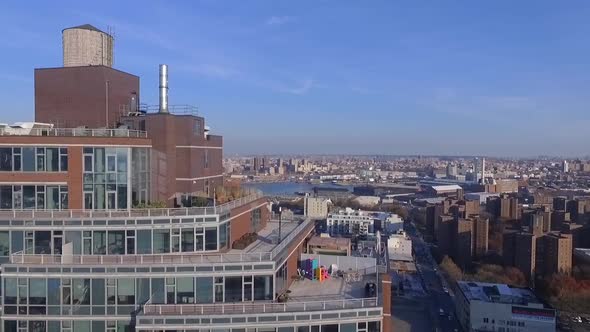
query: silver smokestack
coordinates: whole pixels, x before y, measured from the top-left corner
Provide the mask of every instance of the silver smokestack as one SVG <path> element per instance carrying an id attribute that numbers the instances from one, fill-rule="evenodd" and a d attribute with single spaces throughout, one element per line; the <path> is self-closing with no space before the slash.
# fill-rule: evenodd
<path id="1" fill-rule="evenodd" d="M 160 64 L 159 67 L 159 113 L 169 113 L 168 110 L 168 68 L 166 64 Z"/>

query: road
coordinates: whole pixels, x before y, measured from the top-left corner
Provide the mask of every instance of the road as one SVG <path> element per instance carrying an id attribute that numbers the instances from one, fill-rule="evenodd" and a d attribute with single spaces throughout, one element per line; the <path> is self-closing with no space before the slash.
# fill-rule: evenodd
<path id="1" fill-rule="evenodd" d="M 423 239 L 420 233 L 412 223 L 408 223 L 406 228 L 407 234 L 411 237 L 415 258 L 416 266 L 422 278 L 424 289 L 428 292 L 430 300 L 430 313 L 435 327 L 440 331 L 448 332 L 461 331 L 461 329 L 455 314 L 453 295 L 444 291 L 450 289 L 438 269 L 437 265 L 432 256 L 428 245 Z M 440 309 L 444 311 L 444 315 L 440 315 Z"/>

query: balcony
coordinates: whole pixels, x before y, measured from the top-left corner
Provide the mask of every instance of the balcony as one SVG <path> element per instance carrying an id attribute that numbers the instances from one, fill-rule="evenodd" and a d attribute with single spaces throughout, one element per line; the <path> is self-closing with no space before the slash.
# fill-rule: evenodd
<path id="1" fill-rule="evenodd" d="M 292 302 L 280 303 L 260 303 L 256 302 L 250 303 L 228 303 L 218 304 L 196 305 L 185 304 L 181 305 L 160 305 L 147 303 L 144 307 L 143 316 L 182 316 L 186 315 L 193 316 L 218 315 L 253 314 L 262 313 L 310 312 L 319 311 L 355 309 L 379 307 L 378 298 L 362 298 L 360 299 L 347 299 L 323 301 Z"/>
<path id="2" fill-rule="evenodd" d="M 120 129 L 97 129 L 75 128 L 16 128 L 7 127 L 3 128 L 0 128 L 0 136 L 37 136 L 70 137 L 117 137 L 140 138 L 147 138 L 147 132 L 138 130 Z"/>
<path id="3" fill-rule="evenodd" d="M 157 265 L 161 264 L 182 265 L 197 265 L 255 263 L 271 263 L 285 258 L 284 249 L 308 234 L 314 229 L 314 221 L 309 218 L 301 222 L 283 222 L 284 237 L 279 243 L 276 239 L 277 222 L 270 222 L 268 226 L 260 232 L 259 238 L 243 251 L 234 249 L 226 253 L 202 253 L 198 252 L 184 253 L 150 254 L 122 255 L 65 255 L 29 254 L 24 251 L 11 254 L 9 258 L 9 264 L 42 265 L 86 265 L 90 266 L 103 265 Z"/>
<path id="4" fill-rule="evenodd" d="M 263 197 L 262 192 L 253 192 L 247 196 L 228 202 L 224 204 L 210 207 L 167 208 L 125 209 L 127 210 L 78 210 L 74 209 L 62 210 L 0 210 L 0 219 L 35 219 L 46 220 L 57 219 L 61 220 L 68 219 L 97 219 L 149 217 L 173 217 L 214 215 L 223 214 L 230 211 L 235 208 L 252 202 Z"/>

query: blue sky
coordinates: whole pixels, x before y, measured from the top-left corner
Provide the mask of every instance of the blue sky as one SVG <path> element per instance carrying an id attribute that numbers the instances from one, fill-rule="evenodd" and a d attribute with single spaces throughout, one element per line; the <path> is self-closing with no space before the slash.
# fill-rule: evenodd
<path id="1" fill-rule="evenodd" d="M 214 131 L 225 136 L 226 153 L 278 153 L 431 154 L 471 154 L 510 156 L 559 155 L 570 156 L 590 154 L 590 1 L 269 1 L 102 1 L 98 2 L 24 1 L 3 2 L 0 23 L 5 33 L 1 54 L 0 89 L 3 93 L 2 122 L 32 120 L 34 111 L 33 68 L 62 66 L 61 30 L 66 27 L 88 23 L 102 29 L 111 26 L 115 32 L 115 68 L 141 76 L 141 102 L 157 104 L 158 63 L 170 65 L 170 104 L 196 104 Z"/>

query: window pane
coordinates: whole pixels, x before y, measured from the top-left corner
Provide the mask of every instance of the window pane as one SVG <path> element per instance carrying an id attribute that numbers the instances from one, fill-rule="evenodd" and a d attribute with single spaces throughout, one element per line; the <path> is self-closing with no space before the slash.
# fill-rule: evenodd
<path id="1" fill-rule="evenodd" d="M 194 281 L 193 277 L 184 277 L 180 278 L 176 278 L 176 288 L 177 298 L 176 303 L 188 304 L 189 303 L 194 303 Z"/>
<path id="2" fill-rule="evenodd" d="M 3 209 L 12 209 L 13 207 L 12 203 L 13 197 L 12 186 L 8 185 L 6 186 L 0 186 L 0 208 Z"/>
<path id="3" fill-rule="evenodd" d="M 94 151 L 94 172 L 97 173 L 104 173 L 105 171 L 105 153 L 104 148 L 95 148 Z"/>
<path id="4" fill-rule="evenodd" d="M 194 250 L 194 238 L 195 238 L 194 234 L 194 230 L 195 229 L 192 228 L 188 229 L 182 229 L 182 251 L 185 252 L 193 252 Z"/>
<path id="5" fill-rule="evenodd" d="M 36 199 L 35 194 L 35 186 L 23 186 L 23 208 L 26 209 L 34 209 L 36 205 L 35 202 Z"/>
<path id="6" fill-rule="evenodd" d="M 106 205 L 105 204 L 105 185 L 103 184 L 96 184 L 94 188 L 94 209 L 105 209 Z"/>
<path id="7" fill-rule="evenodd" d="M 153 233 L 153 249 L 154 253 L 169 253 L 170 251 L 170 234 L 169 230 L 154 230 Z"/>
<path id="8" fill-rule="evenodd" d="M 233 277 L 225 276 L 225 302 L 242 302 L 242 276 Z"/>
<path id="9" fill-rule="evenodd" d="M 195 277 L 196 289 L 196 303 L 213 303 L 213 281 L 212 277 Z"/>
<path id="10" fill-rule="evenodd" d="M 51 254 L 51 231 L 35 231 L 34 240 L 35 254 Z"/>
<path id="11" fill-rule="evenodd" d="M 92 305 L 96 305 L 103 306 L 105 305 L 105 280 L 103 279 L 92 279 Z"/>
<path id="12" fill-rule="evenodd" d="M 109 249 L 108 253 L 110 254 L 117 255 L 121 255 L 125 254 L 125 232 L 123 231 L 109 231 L 108 234 L 108 249 Z"/>
<path id="13" fill-rule="evenodd" d="M 104 231 L 94 231 L 93 234 L 93 245 L 94 249 L 93 254 L 96 255 L 105 255 L 106 253 L 106 232 Z"/>
<path id="14" fill-rule="evenodd" d="M 79 231 L 66 231 L 65 234 L 65 242 L 67 246 L 70 242 L 73 248 L 71 252 L 75 255 L 80 255 L 81 253 L 81 232 Z"/>
<path id="15" fill-rule="evenodd" d="M 117 148 L 117 172 L 127 172 L 127 157 L 128 149 L 126 148 Z"/>
<path id="16" fill-rule="evenodd" d="M 120 209 L 126 209 L 127 207 L 127 186 L 125 185 L 118 185 L 117 188 L 117 196 L 118 204 L 117 208 Z"/>
<path id="17" fill-rule="evenodd" d="M 51 278 L 47 280 L 48 284 L 48 293 L 47 291 L 48 298 L 48 304 L 51 305 L 59 305 L 60 303 L 60 288 L 61 280 L 59 279 L 55 279 Z"/>
<path id="18" fill-rule="evenodd" d="M 10 238 L 9 231 L 0 231 L 0 256 L 8 256 L 10 253 Z"/>
<path id="19" fill-rule="evenodd" d="M 254 300 L 272 300 L 272 282 L 270 276 L 254 276 Z"/>
<path id="20" fill-rule="evenodd" d="M 134 279 L 117 279 L 117 286 L 118 304 L 131 305 L 135 304 L 135 284 Z"/>
<path id="21" fill-rule="evenodd" d="M 149 300 L 150 298 L 150 279 L 148 278 L 141 278 L 137 279 L 137 299 L 138 303 L 136 304 L 143 304 Z"/>
<path id="22" fill-rule="evenodd" d="M 139 230 L 136 232 L 137 240 L 137 248 L 138 254 L 151 254 L 152 252 L 151 248 L 152 244 L 152 239 L 151 230 Z"/>
<path id="23" fill-rule="evenodd" d="M 12 171 L 12 148 L 0 148 L 0 171 Z"/>
<path id="24" fill-rule="evenodd" d="M 164 278 L 153 278 L 152 281 L 152 303 L 157 304 L 163 304 L 165 303 L 165 299 Z"/>
<path id="25" fill-rule="evenodd" d="M 46 156 L 46 170 L 49 171 L 59 171 L 59 149 L 57 148 L 46 148 L 45 154 Z"/>
<path id="26" fill-rule="evenodd" d="M 34 278 L 29 278 L 29 304 L 38 305 L 43 305 L 47 304 L 47 300 L 46 295 L 47 292 L 46 287 L 46 279 Z"/>
<path id="27" fill-rule="evenodd" d="M 217 228 L 206 228 L 205 231 L 205 249 L 208 250 L 217 250 Z"/>
<path id="28" fill-rule="evenodd" d="M 73 331 L 80 332 L 90 332 L 90 321 L 73 321 Z"/>
<path id="29" fill-rule="evenodd" d="M 22 149 L 22 157 L 23 171 L 35 171 L 35 148 L 26 147 Z"/>
<path id="30" fill-rule="evenodd" d="M 59 187 L 55 186 L 47 186 L 46 189 L 46 205 L 47 209 L 58 209 L 59 207 Z"/>
<path id="31" fill-rule="evenodd" d="M 12 246 L 11 250 L 13 254 L 14 253 L 19 252 L 23 250 L 23 232 L 21 231 L 11 231 L 12 233 L 11 242 Z"/>
<path id="32" fill-rule="evenodd" d="M 110 172 L 116 172 L 116 156 L 112 155 L 108 155 L 110 156 L 107 156 L 107 171 Z"/>
<path id="33" fill-rule="evenodd" d="M 86 305 L 90 304 L 90 279 L 72 279 L 72 305 Z"/>
<path id="34" fill-rule="evenodd" d="M 93 172 L 93 159 L 91 155 L 84 155 L 84 172 L 88 172 L 89 173 Z"/>

